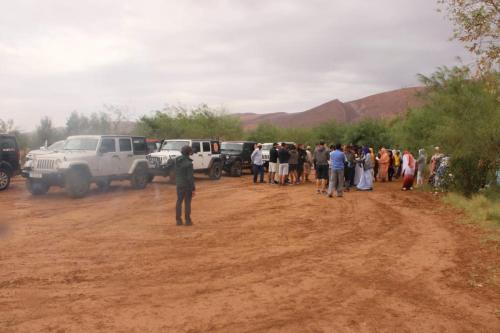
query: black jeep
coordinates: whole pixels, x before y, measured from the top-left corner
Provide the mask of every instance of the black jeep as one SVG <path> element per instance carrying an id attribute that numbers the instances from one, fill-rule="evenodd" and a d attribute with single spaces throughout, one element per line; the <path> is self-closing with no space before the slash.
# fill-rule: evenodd
<path id="1" fill-rule="evenodd" d="M 222 142 L 221 147 L 222 158 L 224 163 L 224 171 L 232 176 L 241 176 L 243 173 L 243 169 L 251 169 L 251 155 L 254 149 L 256 142 L 250 141 L 228 141 L 226 142 Z"/>
<path id="2" fill-rule="evenodd" d="M 20 173 L 20 153 L 19 146 L 16 139 L 13 135 L 0 134 L 0 191 L 7 189 L 9 187 L 11 178 L 12 177 Z"/>

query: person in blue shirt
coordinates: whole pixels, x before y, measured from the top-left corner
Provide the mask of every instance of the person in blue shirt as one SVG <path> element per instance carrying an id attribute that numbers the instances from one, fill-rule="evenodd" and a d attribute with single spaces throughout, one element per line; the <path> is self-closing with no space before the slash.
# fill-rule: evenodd
<path id="1" fill-rule="evenodd" d="M 333 190 L 335 189 L 337 197 L 343 197 L 344 179 L 344 171 L 346 158 L 343 152 L 340 144 L 335 144 L 335 150 L 330 153 L 330 167 L 331 169 L 329 186 L 328 191 L 328 196 L 333 198 Z"/>

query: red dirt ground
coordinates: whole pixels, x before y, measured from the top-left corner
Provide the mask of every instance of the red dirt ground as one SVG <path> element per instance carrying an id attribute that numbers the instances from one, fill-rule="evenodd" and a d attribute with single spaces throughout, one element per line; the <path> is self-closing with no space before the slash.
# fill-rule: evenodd
<path id="1" fill-rule="evenodd" d="M 184 332 L 500 332 L 499 254 L 494 244 L 484 241 L 484 235 L 477 228 L 456 223 L 461 214 L 441 204 L 439 199 L 424 193 L 398 191 L 398 184 L 377 184 L 373 193 L 349 192 L 342 198 L 329 198 L 315 194 L 311 184 L 282 188 L 265 184 L 253 185 L 249 177 L 215 180 L 198 179 L 198 193 L 193 202 L 194 227 L 175 227 L 174 222 L 175 188 L 159 178 L 144 191 L 134 191 L 125 183 L 115 183 L 109 193 L 93 192 L 85 199 L 71 200 L 61 191 L 53 190 L 45 197 L 31 197 L 18 179 L 8 191 L 0 192 L 0 332 L 84 332 L 99 331 L 138 332 L 161 331 Z"/>

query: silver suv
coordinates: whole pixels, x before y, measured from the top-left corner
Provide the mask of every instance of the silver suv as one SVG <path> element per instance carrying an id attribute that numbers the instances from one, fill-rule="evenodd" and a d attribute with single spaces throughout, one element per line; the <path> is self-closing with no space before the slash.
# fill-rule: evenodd
<path id="1" fill-rule="evenodd" d="M 86 135 L 84 136 L 71 136 L 66 139 L 63 150 L 49 155 L 33 155 L 33 159 L 25 163 L 22 174 L 26 179 L 26 184 L 29 191 L 34 195 L 46 194 L 51 186 L 64 187 L 71 197 L 80 198 L 87 195 L 91 183 L 96 183 L 99 188 L 104 191 L 108 189 L 112 180 L 129 180 L 134 188 L 143 189 L 147 185 L 148 177 L 148 163 L 146 159 L 147 149 L 146 138 L 138 137 L 114 135 Z"/>
<path id="2" fill-rule="evenodd" d="M 193 161 L 194 172 L 207 174 L 212 179 L 221 179 L 223 164 L 221 157 L 220 144 L 218 140 L 202 139 L 177 139 L 173 140 L 164 140 L 159 151 L 148 155 L 147 158 L 150 164 L 150 179 L 157 176 L 169 177 L 169 183 L 175 183 L 175 159 L 181 155 L 181 148 L 187 145 L 193 148 L 193 155 L 190 157 Z"/>

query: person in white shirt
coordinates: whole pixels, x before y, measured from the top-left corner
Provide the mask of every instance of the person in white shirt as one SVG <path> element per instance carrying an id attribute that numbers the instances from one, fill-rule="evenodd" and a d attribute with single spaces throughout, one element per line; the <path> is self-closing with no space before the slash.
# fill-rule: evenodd
<path id="1" fill-rule="evenodd" d="M 260 183 L 264 183 L 264 171 L 262 155 L 262 144 L 258 143 L 255 149 L 252 153 L 251 156 L 253 175 L 253 182 L 257 184 L 257 177 L 260 176 Z"/>

